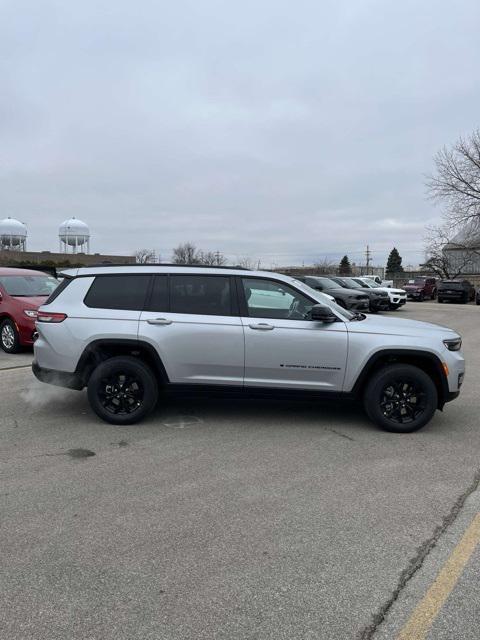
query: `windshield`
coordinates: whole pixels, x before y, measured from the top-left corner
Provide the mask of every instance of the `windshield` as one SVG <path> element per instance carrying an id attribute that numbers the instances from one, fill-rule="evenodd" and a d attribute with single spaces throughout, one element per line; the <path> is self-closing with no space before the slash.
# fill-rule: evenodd
<path id="1" fill-rule="evenodd" d="M 328 278 L 319 277 L 315 277 L 315 282 L 324 289 L 338 289 L 339 285 L 333 281 Z"/>
<path id="2" fill-rule="evenodd" d="M 347 277 L 345 278 L 340 278 L 338 279 L 345 287 L 355 289 L 364 288 L 359 284 L 352 278 Z"/>
<path id="3" fill-rule="evenodd" d="M 44 296 L 48 296 L 55 290 L 59 283 L 57 279 L 51 276 L 43 275 L 26 275 L 24 276 L 0 276 L 0 283 L 8 294 L 12 296 L 27 297 Z"/>
<path id="4" fill-rule="evenodd" d="M 340 306 L 335 302 L 325 295 L 319 291 L 312 288 L 303 282 L 298 280 L 294 280 L 293 283 L 299 288 L 305 291 L 305 293 L 316 300 L 321 304 L 324 304 L 332 309 L 345 320 L 349 321 L 355 318 L 357 314 L 354 314 Z"/>
<path id="5" fill-rule="evenodd" d="M 448 281 L 441 281 L 440 286 L 443 290 L 443 288 L 448 289 L 461 289 L 465 286 L 462 282 L 456 281 L 450 281 L 446 280 Z"/>

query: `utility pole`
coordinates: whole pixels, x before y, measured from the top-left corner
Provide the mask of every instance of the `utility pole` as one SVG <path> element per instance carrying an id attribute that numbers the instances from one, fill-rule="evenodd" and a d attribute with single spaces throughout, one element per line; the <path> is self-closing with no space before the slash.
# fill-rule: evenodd
<path id="1" fill-rule="evenodd" d="M 366 275 L 370 274 L 369 273 L 369 268 L 371 260 L 371 252 L 369 248 L 369 245 L 367 245 L 365 254 L 366 256 Z"/>

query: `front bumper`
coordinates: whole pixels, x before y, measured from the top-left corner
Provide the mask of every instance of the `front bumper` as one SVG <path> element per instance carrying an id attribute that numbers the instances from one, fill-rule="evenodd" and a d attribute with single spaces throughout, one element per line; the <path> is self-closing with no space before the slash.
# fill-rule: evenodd
<path id="1" fill-rule="evenodd" d="M 365 300 L 349 300 L 348 302 L 349 304 L 348 309 L 353 310 L 351 309 L 358 311 L 368 311 L 369 307 L 369 300 L 367 299 Z"/>
<path id="2" fill-rule="evenodd" d="M 78 390 L 83 389 L 85 385 L 80 376 L 76 373 L 72 373 L 43 368 L 39 366 L 35 359 L 32 364 L 32 371 L 38 380 L 42 382 L 62 387 Z"/>
<path id="3" fill-rule="evenodd" d="M 388 296 L 384 298 L 371 298 L 370 301 L 370 309 L 372 309 L 376 311 L 387 310 L 389 309 L 390 301 L 389 297 Z"/>

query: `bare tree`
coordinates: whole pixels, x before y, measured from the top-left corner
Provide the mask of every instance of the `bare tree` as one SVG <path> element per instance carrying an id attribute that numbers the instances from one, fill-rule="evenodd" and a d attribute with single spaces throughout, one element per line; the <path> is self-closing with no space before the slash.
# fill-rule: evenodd
<path id="1" fill-rule="evenodd" d="M 461 226 L 473 221 L 479 222 L 480 218 L 480 129 L 476 129 L 467 139 L 462 137 L 450 148 L 445 147 L 434 156 L 435 173 L 428 178 L 427 185 L 430 196 L 436 201 L 443 205 L 444 215 L 450 225 Z"/>
<path id="2" fill-rule="evenodd" d="M 176 264 L 201 264 L 201 253 L 196 246 L 188 242 L 180 245 L 173 249 L 172 262 Z"/>
<path id="3" fill-rule="evenodd" d="M 201 251 L 203 252 L 199 252 L 199 260 L 201 264 L 212 266 L 222 266 L 226 264 L 227 260 L 223 254 L 218 251 L 212 252 L 214 251 L 205 252 Z"/>
<path id="4" fill-rule="evenodd" d="M 337 273 L 338 265 L 325 257 L 325 258 L 317 261 L 314 265 L 315 270 L 318 275 L 324 275 Z"/>
<path id="5" fill-rule="evenodd" d="M 256 270 L 260 270 L 261 261 L 260 259 L 256 260 L 247 256 L 243 256 L 237 260 L 236 265 L 244 269 Z"/>
<path id="6" fill-rule="evenodd" d="M 478 235 L 474 233 L 461 233 L 453 234 L 448 222 L 440 226 L 427 227 L 427 234 L 425 239 L 426 245 L 425 251 L 426 259 L 425 263 L 421 265 L 423 269 L 431 271 L 443 278 L 448 279 L 452 279 L 464 273 L 480 258 L 480 251 L 478 245 Z"/>
<path id="7" fill-rule="evenodd" d="M 144 248 L 137 250 L 134 254 L 134 258 L 135 256 L 136 263 L 143 264 L 155 262 L 156 259 L 155 250 L 151 249 Z"/>

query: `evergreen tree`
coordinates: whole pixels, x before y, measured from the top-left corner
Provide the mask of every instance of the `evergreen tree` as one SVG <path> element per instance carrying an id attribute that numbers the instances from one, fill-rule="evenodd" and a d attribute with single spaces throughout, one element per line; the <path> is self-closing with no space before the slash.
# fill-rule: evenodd
<path id="1" fill-rule="evenodd" d="M 352 270 L 351 265 L 349 259 L 347 255 L 345 255 L 341 260 L 339 266 L 339 275 L 350 275 L 352 274 Z"/>
<path id="2" fill-rule="evenodd" d="M 404 271 L 402 264 L 402 258 L 399 253 L 395 246 L 391 251 L 389 255 L 386 267 L 386 273 L 391 274 L 403 273 Z"/>

